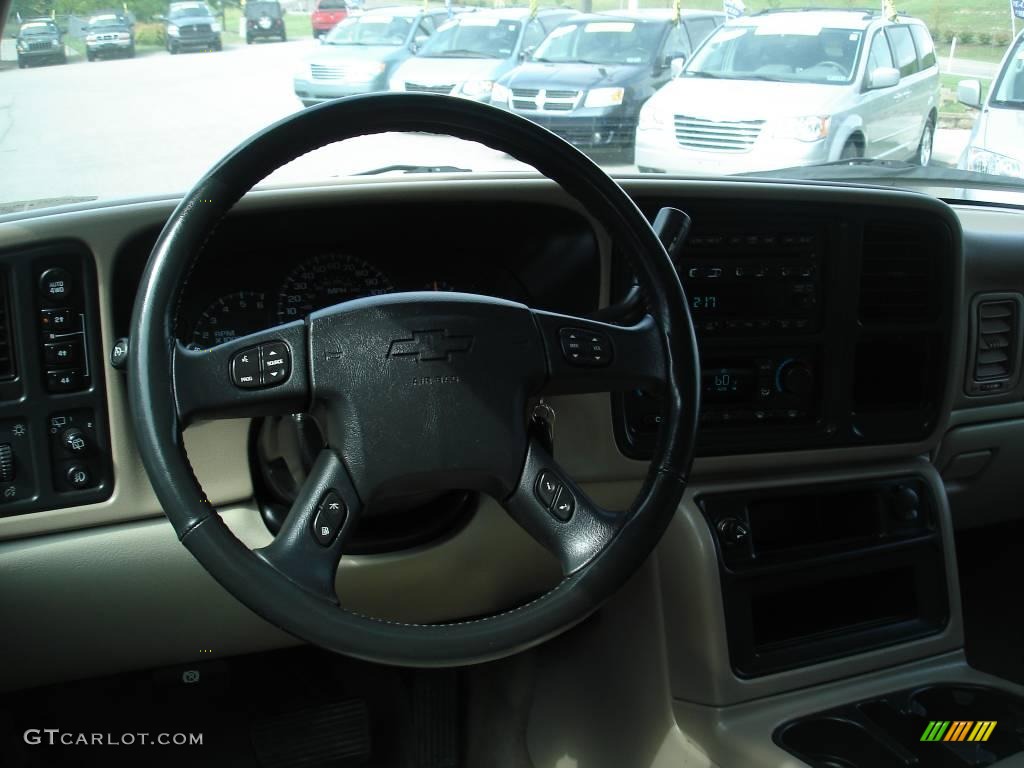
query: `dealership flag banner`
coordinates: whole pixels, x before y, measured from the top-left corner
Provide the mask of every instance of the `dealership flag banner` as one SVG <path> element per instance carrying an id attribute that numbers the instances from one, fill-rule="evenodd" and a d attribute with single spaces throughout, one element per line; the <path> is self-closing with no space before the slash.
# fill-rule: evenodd
<path id="1" fill-rule="evenodd" d="M 736 18 L 745 14 L 745 5 L 743 0 L 724 0 L 724 11 L 727 18 Z"/>

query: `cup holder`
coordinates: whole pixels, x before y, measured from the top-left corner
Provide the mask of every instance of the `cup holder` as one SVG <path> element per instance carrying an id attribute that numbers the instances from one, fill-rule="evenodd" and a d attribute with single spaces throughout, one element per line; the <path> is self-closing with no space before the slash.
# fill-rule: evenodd
<path id="1" fill-rule="evenodd" d="M 776 738 L 779 744 L 788 751 L 815 768 L 904 768 L 909 764 L 877 738 L 861 723 L 835 716 L 827 716 L 799 720 L 782 729 Z"/>
<path id="2" fill-rule="evenodd" d="M 775 732 L 775 741 L 781 747 L 815 768 L 883 768 L 926 765 L 930 768 L 982 768 L 1024 750 L 1024 699 L 993 688 L 978 686 L 942 684 L 896 692 L 885 696 L 844 706 L 784 724 Z M 931 721 L 956 722 L 995 721 L 995 725 L 986 741 L 921 741 Z"/>

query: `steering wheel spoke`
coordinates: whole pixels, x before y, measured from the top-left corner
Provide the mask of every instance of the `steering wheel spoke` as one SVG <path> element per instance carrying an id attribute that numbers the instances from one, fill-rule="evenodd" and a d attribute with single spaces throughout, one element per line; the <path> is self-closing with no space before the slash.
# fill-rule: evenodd
<path id="1" fill-rule="evenodd" d="M 504 502 L 505 508 L 517 523 L 537 541 L 558 558 L 564 575 L 568 576 L 584 567 L 611 540 L 618 529 L 621 516 L 603 509 L 581 490 L 542 446 L 535 440 L 531 440 L 521 477 L 516 489 Z"/>
<path id="2" fill-rule="evenodd" d="M 597 392 L 622 391 L 639 387 L 657 390 L 664 384 L 666 376 L 663 340 L 652 317 L 646 314 L 632 326 L 619 326 L 578 317 L 537 310 L 532 310 L 543 338 L 548 364 L 548 379 L 544 387 L 544 394 L 577 394 Z"/>
<path id="3" fill-rule="evenodd" d="M 287 578 L 311 593 L 336 603 L 335 578 L 344 547 L 359 519 L 362 503 L 343 464 L 333 450 L 325 449 L 320 452 L 274 541 L 255 552 Z"/>
<path id="4" fill-rule="evenodd" d="M 281 326 L 245 336 L 206 350 L 189 349 L 177 341 L 174 351 L 173 369 L 174 391 L 179 420 L 183 425 L 202 420 L 262 416 L 306 411 L 310 400 L 306 324 L 301 320 Z"/>

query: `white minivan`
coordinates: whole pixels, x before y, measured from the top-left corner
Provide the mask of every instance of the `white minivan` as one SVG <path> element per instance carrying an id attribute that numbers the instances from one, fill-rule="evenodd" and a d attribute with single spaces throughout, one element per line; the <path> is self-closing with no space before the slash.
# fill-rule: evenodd
<path id="1" fill-rule="evenodd" d="M 731 20 L 710 36 L 692 57 L 680 74 L 656 93 L 641 110 L 636 142 L 636 162 L 642 171 L 720 175 L 811 165 L 858 157 L 908 160 L 925 166 L 930 162 L 939 98 L 939 78 L 934 47 L 926 25 L 906 16 L 892 22 L 878 13 L 859 11 L 809 11 L 781 10 Z"/>
<path id="2" fill-rule="evenodd" d="M 963 80 L 958 85 L 958 99 L 967 106 L 981 109 L 966 149 L 959 163 L 962 169 L 998 175 L 1024 178 L 1024 31 L 1008 49 L 986 103 L 982 109 L 981 85 L 978 80 Z"/>

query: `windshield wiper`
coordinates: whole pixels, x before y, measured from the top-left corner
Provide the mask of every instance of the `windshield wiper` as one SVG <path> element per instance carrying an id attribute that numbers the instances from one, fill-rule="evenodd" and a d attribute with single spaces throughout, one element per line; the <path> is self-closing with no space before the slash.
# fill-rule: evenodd
<path id="1" fill-rule="evenodd" d="M 440 57 L 452 57 L 493 58 L 491 55 L 481 51 L 466 49 L 453 49 L 447 51 L 434 54 L 431 56 Z"/>
<path id="2" fill-rule="evenodd" d="M 442 165 L 434 166 L 407 164 L 395 164 L 393 165 L 385 166 L 353 174 L 357 176 L 364 175 L 377 175 L 391 172 L 406 173 L 453 173 L 472 172 L 472 169 L 453 166 Z"/>

